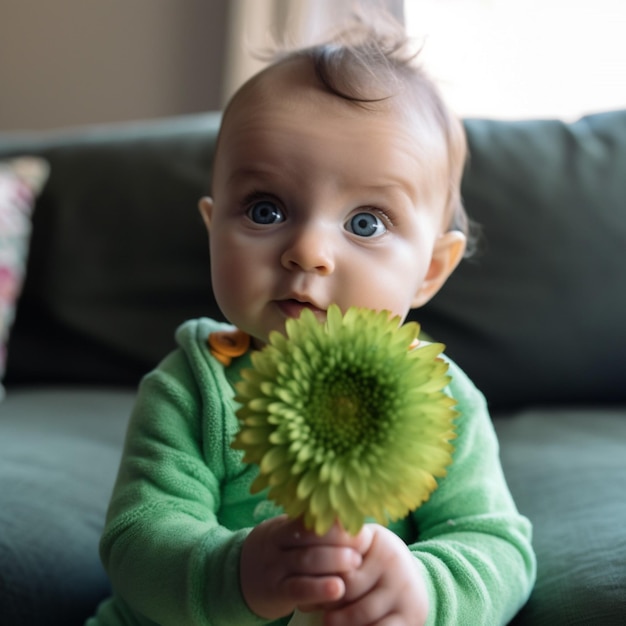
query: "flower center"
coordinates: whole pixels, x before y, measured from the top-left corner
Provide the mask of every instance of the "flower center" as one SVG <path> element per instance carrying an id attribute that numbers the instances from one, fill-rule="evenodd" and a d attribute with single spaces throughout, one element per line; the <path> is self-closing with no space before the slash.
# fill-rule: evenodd
<path id="1" fill-rule="evenodd" d="M 311 418 L 309 425 L 313 439 L 325 449 L 329 449 L 339 454 L 360 449 L 366 446 L 377 443 L 380 439 L 382 422 L 378 417 L 388 409 L 384 391 L 376 379 L 354 370 L 333 370 L 320 375 L 311 387 L 310 408 L 307 412 Z"/>

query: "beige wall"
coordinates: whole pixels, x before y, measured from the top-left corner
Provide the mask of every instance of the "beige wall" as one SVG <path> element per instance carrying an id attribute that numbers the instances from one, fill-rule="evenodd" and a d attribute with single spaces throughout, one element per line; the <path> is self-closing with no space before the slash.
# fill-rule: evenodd
<path id="1" fill-rule="evenodd" d="M 0 0 L 0 130 L 45 129 L 96 123 L 151 118 L 209 110 L 220 107 L 228 0 Z"/>

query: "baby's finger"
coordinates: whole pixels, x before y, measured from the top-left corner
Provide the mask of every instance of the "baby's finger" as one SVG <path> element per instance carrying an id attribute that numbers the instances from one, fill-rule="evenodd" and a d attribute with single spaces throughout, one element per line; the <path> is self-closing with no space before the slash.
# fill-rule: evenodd
<path id="1" fill-rule="evenodd" d="M 360 553 L 364 553 L 371 542 L 370 532 L 363 529 L 360 533 L 355 536 L 351 535 L 337 523 L 332 526 L 324 535 L 317 535 L 311 530 L 306 529 L 301 520 L 293 520 L 287 523 L 282 532 L 281 545 L 286 548 L 295 547 L 299 547 L 305 545 L 328 545 L 343 546 L 357 549 Z"/>
<path id="2" fill-rule="evenodd" d="M 378 622 L 375 626 L 403 626 L 406 624 L 406 620 L 400 615 L 394 613 L 394 614 L 387 616 Z"/>
<path id="3" fill-rule="evenodd" d="M 387 624 L 387 619 L 390 625 L 394 623 L 395 608 L 393 596 L 386 590 L 379 588 L 375 588 L 369 593 L 352 602 L 342 604 L 336 609 L 330 608 L 327 615 L 327 619 L 326 623 L 332 626 L 344 626 L 356 624 Z"/>
<path id="4" fill-rule="evenodd" d="M 356 536 L 352 538 L 354 540 L 349 544 L 353 547 L 362 555 L 366 554 L 372 546 L 375 535 L 375 525 L 371 524 L 366 524 Z"/>
<path id="5" fill-rule="evenodd" d="M 342 598 L 345 592 L 345 584 L 341 577 L 337 576 L 291 576 L 282 581 L 281 586 L 281 592 L 291 599 L 293 604 L 297 606 L 317 606 L 338 601 Z"/>
<path id="6" fill-rule="evenodd" d="M 313 532 L 306 529 L 300 520 L 291 520 L 285 527 L 281 533 L 281 538 L 280 543 L 281 547 L 288 549 L 293 548 L 300 548 L 304 546 L 324 544 L 323 538 L 318 536 Z"/>
<path id="7" fill-rule="evenodd" d="M 318 576 L 328 574 L 342 574 L 352 571 L 361 566 L 362 556 L 353 548 L 329 546 L 306 546 L 302 548 L 296 548 L 285 551 L 284 555 L 287 562 L 287 571 L 297 575 Z"/>

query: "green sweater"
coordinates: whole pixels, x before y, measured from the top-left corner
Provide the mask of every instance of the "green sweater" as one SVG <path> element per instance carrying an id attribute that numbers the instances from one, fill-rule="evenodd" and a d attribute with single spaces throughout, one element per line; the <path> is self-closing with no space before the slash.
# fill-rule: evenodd
<path id="1" fill-rule="evenodd" d="M 118 477 L 112 496 L 101 542 L 101 555 L 112 582 L 115 594 L 101 605 L 96 616 L 87 622 L 88 626 L 152 625 L 171 626 L 254 626 L 268 623 L 250 612 L 239 589 L 239 565 L 241 546 L 251 527 L 276 514 L 276 508 L 260 494 L 252 496 L 248 490 L 258 468 L 244 464 L 229 444 L 238 428 L 232 386 L 241 368 L 249 364 L 249 355 L 241 356 L 225 369 L 209 353 L 206 341 L 211 332 L 226 327 L 208 319 L 189 321 L 177 330 L 178 348 L 142 381 L 129 427 Z M 430 598 L 429 624 L 463 626 L 506 624 L 527 599 L 535 577 L 535 560 L 530 541 L 531 524 L 517 512 L 502 474 L 497 442 L 483 398 L 463 372 L 451 361 L 449 393 L 458 401 L 457 435 L 453 463 L 430 500 L 404 520 L 390 526 L 409 547 L 422 566 Z M 288 618 L 273 623 L 287 624 Z"/>

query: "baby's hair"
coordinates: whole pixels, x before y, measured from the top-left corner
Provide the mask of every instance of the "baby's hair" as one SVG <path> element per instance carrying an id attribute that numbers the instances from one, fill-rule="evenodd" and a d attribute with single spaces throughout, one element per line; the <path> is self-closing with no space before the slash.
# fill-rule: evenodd
<path id="1" fill-rule="evenodd" d="M 396 97 L 404 111 L 411 112 L 415 110 L 422 119 L 425 130 L 440 138 L 444 145 L 447 157 L 447 195 L 445 211 L 449 218 L 449 229 L 463 232 L 468 240 L 465 256 L 470 256 L 474 247 L 474 224 L 470 223 L 461 199 L 461 182 L 467 154 L 467 145 L 463 125 L 444 102 L 435 83 L 417 61 L 419 52 L 401 24 L 387 14 L 377 12 L 375 17 L 356 14 L 348 25 L 327 41 L 304 48 L 279 47 L 262 55 L 270 66 L 250 81 L 250 83 L 276 65 L 300 59 L 309 61 L 321 88 L 327 92 L 359 107 L 373 110 L 382 103 Z"/>
<path id="2" fill-rule="evenodd" d="M 414 79 L 416 72 L 413 63 L 420 51 L 411 48 L 411 42 L 400 25 L 393 21 L 375 25 L 355 16 L 352 23 L 326 42 L 289 53 L 283 53 L 283 58 L 294 57 L 305 57 L 311 59 L 317 78 L 329 93 L 365 107 L 370 103 L 377 103 L 392 97 L 401 89 L 406 80 Z"/>

